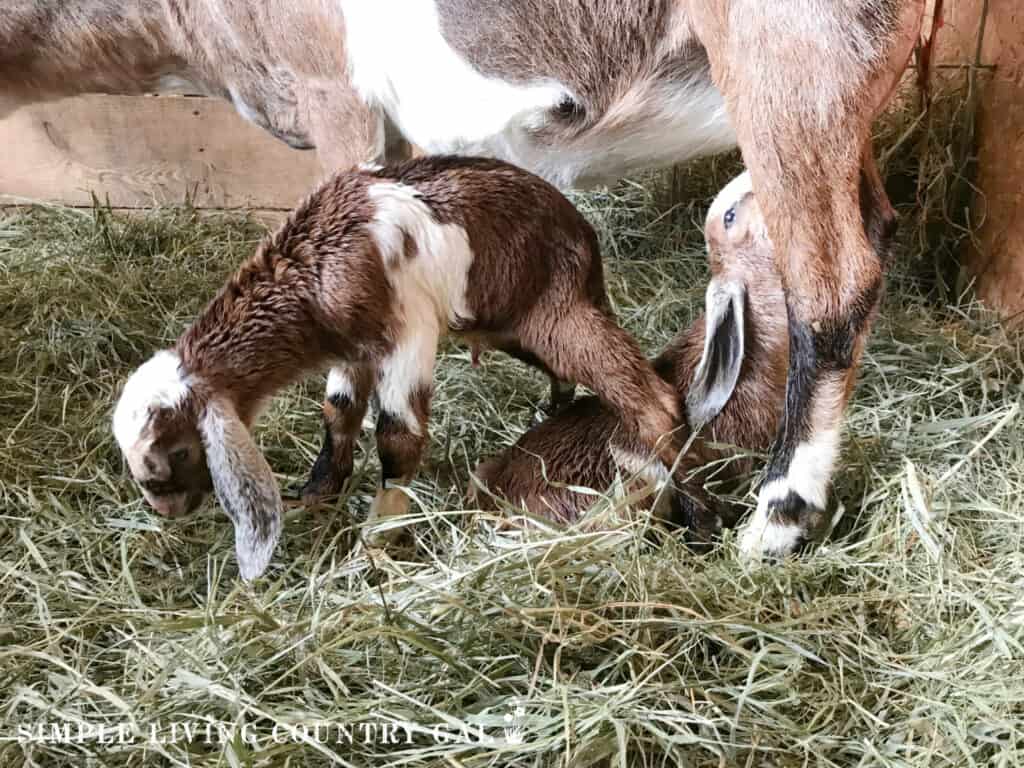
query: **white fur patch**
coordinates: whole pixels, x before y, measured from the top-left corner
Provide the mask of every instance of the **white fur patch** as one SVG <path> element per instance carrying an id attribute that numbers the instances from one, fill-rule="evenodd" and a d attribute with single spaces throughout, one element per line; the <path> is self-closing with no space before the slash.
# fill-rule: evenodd
<path id="1" fill-rule="evenodd" d="M 797 446 L 785 477 L 766 484 L 759 494 L 760 500 L 764 502 L 785 499 L 791 492 L 795 492 L 806 501 L 824 511 L 827 505 L 828 487 L 838 457 L 840 438 L 839 429 L 829 429 L 816 432 L 809 442 L 802 443 Z"/>
<path id="2" fill-rule="evenodd" d="M 746 525 L 740 536 L 739 545 L 741 556 L 748 559 L 756 560 L 766 556 L 783 557 L 793 552 L 804 533 L 800 525 L 790 524 L 780 524 L 769 520 L 767 516 L 767 505 L 760 501 L 758 507 L 750 521 Z"/>
<path id="3" fill-rule="evenodd" d="M 752 182 L 749 172 L 745 171 L 732 179 L 726 186 L 721 189 L 714 199 L 707 213 L 707 222 L 723 216 L 728 209 L 738 202 L 747 194 L 752 192 Z"/>
<path id="4" fill-rule="evenodd" d="M 608 447 L 616 466 L 624 472 L 641 479 L 658 488 L 666 484 L 670 478 L 668 470 L 660 460 L 655 457 L 646 458 L 630 451 L 625 450 L 613 444 Z"/>
<path id="5" fill-rule="evenodd" d="M 638 82 L 613 105 L 599 123 L 574 141 L 556 146 L 541 146 L 530 140 L 509 148 L 508 159 L 533 171 L 562 187 L 576 186 L 585 188 L 612 181 L 638 170 L 664 167 L 699 157 L 719 154 L 735 147 L 737 142 L 722 95 L 709 80 L 696 76 L 691 81 L 669 85 L 652 79 Z"/>
<path id="6" fill-rule="evenodd" d="M 396 417 L 416 436 L 423 436 L 424 430 L 412 406 L 411 396 L 418 388 L 431 388 L 439 337 L 435 317 L 415 313 L 425 305 L 414 301 L 403 305 L 404 325 L 400 337 L 391 355 L 382 362 L 380 370 L 381 376 L 376 392 L 380 409 Z"/>
<path id="7" fill-rule="evenodd" d="M 479 73 L 444 39 L 434 0 L 340 0 L 346 23 L 350 75 L 357 90 L 369 104 L 385 111 L 406 138 L 429 152 L 495 156 L 524 167 L 563 187 L 586 186 L 606 182 L 643 168 L 660 167 L 733 148 L 736 142 L 723 99 L 704 72 L 695 73 L 692 81 L 670 83 L 650 78 L 636 82 L 622 94 L 596 124 L 581 135 L 559 144 L 537 138 L 535 131 L 551 120 L 551 109 L 571 92 L 566 85 L 540 75 L 530 83 L 514 83 Z M 602 52 L 580 51 L 580 55 L 600 56 Z"/>
<path id="8" fill-rule="evenodd" d="M 614 464 L 630 477 L 635 477 L 648 485 L 653 493 L 658 494 L 651 512 L 654 517 L 668 519 L 671 507 L 671 492 L 666 490 L 666 486 L 670 483 L 670 473 L 661 461 L 655 457 L 646 458 L 631 451 L 624 450 L 613 444 L 609 446 Z"/>
<path id="9" fill-rule="evenodd" d="M 350 400 L 354 399 L 355 391 L 347 368 L 332 367 L 329 371 L 327 380 L 326 395 L 328 398 L 339 397 L 343 397 Z"/>
<path id="10" fill-rule="evenodd" d="M 169 350 L 156 352 L 149 360 L 134 371 L 125 384 L 113 415 L 113 433 L 124 455 L 129 456 L 130 450 L 137 442 L 149 419 L 151 410 L 178 407 L 189 394 L 190 386 L 188 380 L 182 376 L 180 369 L 180 359 L 177 354 Z"/>
<path id="11" fill-rule="evenodd" d="M 372 106 L 380 107 L 389 115 L 406 138 L 429 153 L 448 152 L 471 154 L 495 135 L 536 122 L 537 116 L 554 106 L 566 91 L 557 82 L 539 77 L 534 84 L 518 85 L 482 75 L 448 45 L 442 34 L 436 6 L 432 0 L 340 0 L 346 27 L 346 41 L 351 80 L 362 97 Z"/>
<path id="12" fill-rule="evenodd" d="M 410 404 L 410 394 L 420 387 L 430 387 L 439 338 L 451 324 L 474 317 L 466 297 L 467 279 L 473 256 L 465 230 L 455 224 L 439 224 L 413 187 L 399 183 L 383 182 L 370 186 L 368 192 L 377 209 L 370 227 L 382 256 L 389 280 L 394 289 L 401 323 L 393 352 L 381 365 L 381 381 L 377 391 L 380 407 L 403 421 L 414 434 L 422 435 L 422 428 Z M 415 243 L 416 253 L 410 256 L 405 251 L 406 237 Z"/>
<path id="13" fill-rule="evenodd" d="M 465 230 L 456 224 L 439 224 L 413 187 L 396 182 L 383 182 L 369 186 L 368 193 L 377 210 L 370 228 L 381 252 L 390 280 L 409 315 L 414 318 L 427 314 L 429 307 L 409 305 L 427 303 L 443 327 L 462 319 L 472 319 L 473 315 L 466 298 L 466 287 L 473 256 Z M 407 260 L 404 246 L 406 235 L 415 242 L 417 253 Z"/>
<path id="14" fill-rule="evenodd" d="M 796 493 L 807 502 L 822 510 L 826 510 L 829 484 L 839 452 L 840 434 L 838 429 L 819 430 L 808 442 L 802 443 L 796 448 L 786 476 L 766 483 L 759 493 L 758 506 L 752 518 L 747 524 L 740 538 L 740 550 L 744 556 L 755 558 L 763 556 L 784 556 L 792 552 L 800 539 L 808 533 L 798 524 L 777 522 L 769 519 L 769 509 L 771 502 L 784 500 L 792 493 Z"/>

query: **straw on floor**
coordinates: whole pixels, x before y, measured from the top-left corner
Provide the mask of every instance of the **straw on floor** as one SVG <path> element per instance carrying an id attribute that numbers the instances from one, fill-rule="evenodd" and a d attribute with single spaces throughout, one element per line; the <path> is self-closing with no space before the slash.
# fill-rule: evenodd
<path id="1" fill-rule="evenodd" d="M 110 435 L 109 418 L 119 385 L 132 367 L 175 338 L 259 236 L 259 227 L 243 219 L 165 210 L 130 216 L 37 207 L 0 218 L 0 763 L 6 766 L 547 766 L 1013 766 L 1024 760 L 1024 447 L 1021 344 L 974 307 L 936 308 L 921 295 L 905 247 L 872 339 L 848 422 L 837 494 L 847 509 L 830 541 L 809 554 L 777 565 L 752 566 L 739 560 L 731 533 L 711 554 L 696 556 L 674 535 L 646 536 L 639 524 L 596 533 L 575 530 L 501 531 L 493 518 L 463 508 L 463 492 L 475 462 L 517 438 L 544 392 L 544 381 L 513 361 L 492 354 L 478 370 L 463 347 L 448 346 L 438 367 L 430 457 L 414 486 L 415 543 L 410 549 L 371 557 L 352 542 L 377 477 L 371 436 L 363 438 L 354 491 L 327 511 L 292 510 L 268 578 L 249 588 L 238 581 L 229 523 L 213 502 L 186 520 L 165 521 L 144 508 Z M 703 208 L 725 175 L 720 171 L 669 212 L 656 185 L 628 184 L 578 200 L 602 234 L 609 284 L 621 319 L 653 353 L 700 309 L 706 274 L 699 227 Z M 259 439 L 283 487 L 300 482 L 319 445 L 319 379 L 279 397 L 257 429 Z"/>

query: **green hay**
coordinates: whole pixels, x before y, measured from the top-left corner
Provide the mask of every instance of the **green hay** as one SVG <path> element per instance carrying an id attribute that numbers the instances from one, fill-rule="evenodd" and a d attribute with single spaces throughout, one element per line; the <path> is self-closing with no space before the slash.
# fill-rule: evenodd
<path id="1" fill-rule="evenodd" d="M 369 435 L 362 440 L 355 491 L 329 510 L 290 510 L 284 539 L 267 579 L 250 588 L 237 581 L 231 526 L 213 503 L 184 521 L 165 521 L 145 509 L 110 436 L 109 419 L 119 383 L 157 347 L 170 343 L 253 245 L 260 229 L 247 221 L 172 210 L 127 217 L 38 208 L 0 218 L 0 535 L 0 766 L 382 766 L 805 766 L 1013 766 L 1024 758 L 1024 438 L 1018 413 L 1022 392 L 1022 348 L 975 308 L 937 309 L 925 302 L 903 266 L 896 268 L 849 416 L 838 494 L 847 510 L 832 540 L 812 553 L 781 565 L 756 567 L 739 561 L 732 534 L 711 554 L 697 557 L 671 535 L 652 542 L 639 525 L 601 533 L 562 531 L 503 532 L 491 518 L 462 509 L 462 494 L 474 463 L 515 439 L 528 422 L 545 383 L 518 363 L 492 355 L 476 370 L 462 347 L 447 347 L 438 368 L 430 455 L 415 486 L 415 546 L 389 556 L 351 549 L 353 528 L 369 504 L 377 469 Z M 710 196 L 733 170 L 728 160 L 677 180 L 692 196 L 667 213 L 664 186 L 628 184 L 578 200 L 602 233 L 611 291 L 622 320 L 653 352 L 699 311 L 707 274 L 698 227 Z M 279 397 L 257 432 L 283 487 L 300 482 L 319 445 L 320 379 Z M 125 727 L 125 743 L 18 743 L 18 730 L 43 724 Z M 419 724 L 411 744 L 368 739 L 358 725 L 394 720 Z M 230 739 L 184 738 L 181 726 L 220 723 Z M 302 737 L 274 726 L 334 726 Z M 505 739 L 506 714 L 521 728 L 521 744 Z M 338 727 L 356 727 L 351 745 Z M 436 724 L 456 738 L 435 739 Z"/>

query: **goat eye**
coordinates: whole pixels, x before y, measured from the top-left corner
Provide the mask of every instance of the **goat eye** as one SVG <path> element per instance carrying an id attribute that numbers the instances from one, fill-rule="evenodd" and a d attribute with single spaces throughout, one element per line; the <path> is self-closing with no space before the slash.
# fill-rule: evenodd
<path id="1" fill-rule="evenodd" d="M 729 229 L 734 223 L 736 218 L 735 207 L 731 207 L 724 213 L 723 221 L 725 229 Z"/>
<path id="2" fill-rule="evenodd" d="M 169 454 L 169 460 L 171 464 L 178 464 L 184 462 L 187 458 L 189 454 L 189 450 L 186 448 L 181 448 L 175 450 Z"/>
<path id="3" fill-rule="evenodd" d="M 584 116 L 584 110 L 582 105 L 569 95 L 564 95 L 554 107 L 554 111 L 557 117 L 563 121 L 574 122 L 581 120 Z"/>

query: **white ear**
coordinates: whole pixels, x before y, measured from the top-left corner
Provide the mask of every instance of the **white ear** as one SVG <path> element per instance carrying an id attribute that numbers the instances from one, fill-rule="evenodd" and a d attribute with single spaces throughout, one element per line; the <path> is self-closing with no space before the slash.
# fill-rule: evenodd
<path id="1" fill-rule="evenodd" d="M 698 428 L 716 416 L 731 397 L 739 376 L 744 356 L 745 310 L 745 287 L 742 283 L 712 279 L 706 293 L 705 335 L 703 354 L 686 397 L 687 413 L 691 427 Z"/>
<path id="2" fill-rule="evenodd" d="M 244 580 L 250 581 L 261 575 L 267 568 L 281 533 L 283 513 L 283 506 L 279 490 L 269 465 L 246 428 L 230 406 L 212 401 L 206 408 L 200 427 L 215 492 L 221 505 L 234 524 L 236 550 L 240 573 Z"/>

